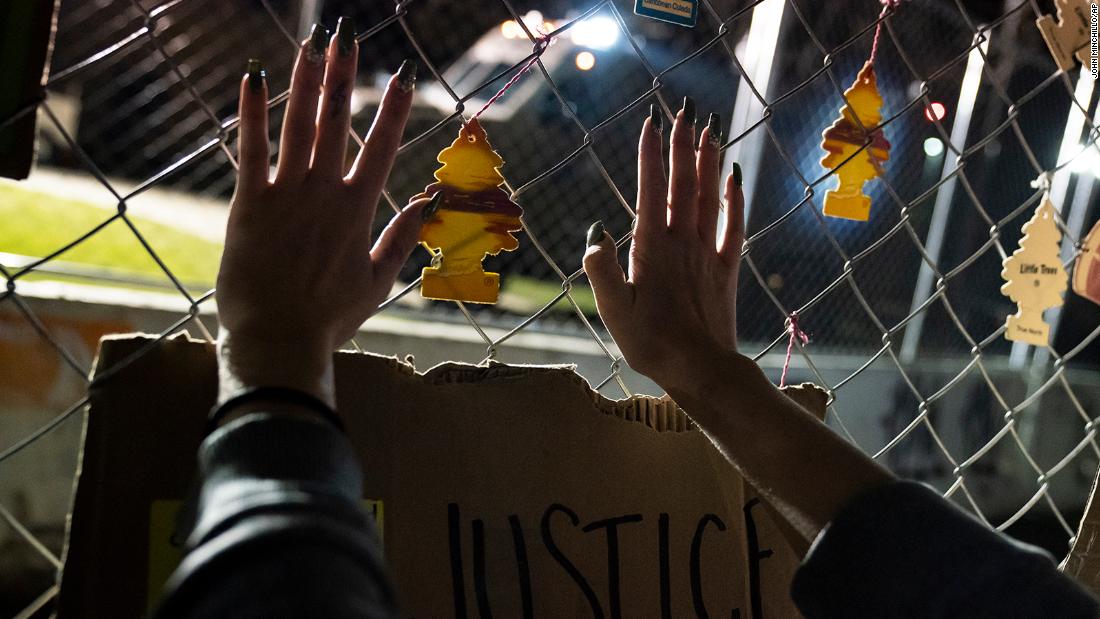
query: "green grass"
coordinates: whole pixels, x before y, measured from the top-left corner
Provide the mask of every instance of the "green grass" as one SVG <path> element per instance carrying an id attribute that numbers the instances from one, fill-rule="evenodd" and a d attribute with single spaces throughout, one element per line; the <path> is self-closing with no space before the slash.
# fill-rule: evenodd
<path id="1" fill-rule="evenodd" d="M 25 189 L 8 183 L 0 183 L 0 252 L 36 257 L 44 256 L 66 245 L 111 217 L 113 212 L 83 202 Z M 220 245 L 168 226 L 131 216 L 130 219 L 174 275 L 185 284 L 195 284 L 197 290 L 205 291 L 215 282 L 221 251 Z M 124 221 L 116 219 L 87 239 L 57 257 L 58 261 L 110 269 L 113 274 L 154 278 L 167 284 L 167 278 Z M 562 291 L 559 283 L 505 273 L 502 278 L 504 291 L 522 299 L 524 307 L 509 308 L 522 313 L 543 307 Z M 148 289 L 141 286 L 101 282 L 49 273 L 28 273 L 26 279 L 66 281 L 131 289 Z M 573 298 L 584 313 L 591 315 L 597 313 L 594 298 L 589 286 L 578 284 L 571 289 Z M 554 312 L 573 312 L 572 307 L 564 297 L 550 309 Z"/>
<path id="2" fill-rule="evenodd" d="M 0 184 L 0 252 L 36 257 L 44 256 L 66 245 L 111 217 L 112 212 L 81 201 L 67 199 L 6 184 Z M 164 225 L 135 217 L 128 217 L 169 269 L 182 282 L 210 286 L 214 284 L 221 253 L 221 245 Z M 92 236 L 57 257 L 59 261 L 106 268 L 120 273 L 156 278 L 169 282 L 166 276 L 124 221 L 120 218 L 111 222 Z M 37 278 L 70 279 L 40 273 Z"/>
<path id="3" fill-rule="evenodd" d="M 532 303 L 540 308 L 562 292 L 561 284 L 550 281 L 545 281 L 523 276 L 502 274 L 502 282 L 503 292 L 517 295 Z M 588 315 L 596 315 L 596 306 L 594 296 L 589 286 L 575 283 L 571 289 L 572 297 L 581 311 Z M 550 311 L 559 312 L 573 312 L 572 305 L 564 297 L 553 306 Z"/>

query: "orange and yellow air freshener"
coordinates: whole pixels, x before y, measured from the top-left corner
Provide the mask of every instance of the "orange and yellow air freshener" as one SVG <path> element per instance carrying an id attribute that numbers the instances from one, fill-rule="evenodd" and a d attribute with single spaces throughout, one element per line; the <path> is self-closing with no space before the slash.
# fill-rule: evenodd
<path id="1" fill-rule="evenodd" d="M 423 225 L 420 242 L 430 250 L 440 252 L 439 258 L 422 272 L 421 294 L 424 298 L 491 304 L 497 302 L 499 290 L 499 274 L 485 271 L 481 263 L 485 256 L 518 249 L 518 241 L 511 233 L 523 229 L 520 220 L 523 211 L 500 186 L 505 182 L 498 170 L 505 162 L 491 147 L 484 130 L 475 118 L 463 126 L 454 142 L 438 154 L 438 161 L 444 165 L 434 173 L 437 181 L 426 188 L 424 195 L 430 196 L 442 191 L 444 198 L 434 217 Z"/>

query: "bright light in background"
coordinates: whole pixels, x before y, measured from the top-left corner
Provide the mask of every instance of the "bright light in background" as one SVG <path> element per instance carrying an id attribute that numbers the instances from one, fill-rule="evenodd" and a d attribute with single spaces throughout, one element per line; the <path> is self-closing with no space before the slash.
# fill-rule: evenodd
<path id="1" fill-rule="evenodd" d="M 1091 144 L 1088 148 L 1084 150 L 1070 162 L 1068 169 L 1073 172 L 1078 173 L 1091 173 L 1098 178 L 1100 178 L 1100 153 L 1096 144 Z M 1085 145 L 1078 145 L 1078 148 L 1085 148 Z"/>
<path id="2" fill-rule="evenodd" d="M 1071 105 L 1058 155 L 1058 163 L 1060 164 L 1076 156 L 1083 146 L 1080 142 L 1080 137 L 1084 127 L 1087 116 L 1075 105 Z M 1087 102 L 1091 100 L 1095 81 L 1083 70 L 1075 88 L 1074 97 L 1078 102 Z M 1070 162 L 1071 169 L 1076 165 L 1078 160 L 1085 159 L 1087 152 Z M 1062 185 L 1059 197 L 1064 197 L 1066 187 Z M 1052 186 L 1051 194 L 1055 196 L 1055 187 Z M 1067 178 L 1061 185 L 1069 184 Z M 1064 178 L 1056 175 L 1056 180 Z M 1054 200 L 1057 205 L 1061 200 Z"/>
<path id="3" fill-rule="evenodd" d="M 508 39 L 513 39 L 523 37 L 524 33 L 516 21 L 512 20 L 507 20 L 501 24 L 501 32 L 504 37 Z"/>
<path id="4" fill-rule="evenodd" d="M 941 120 L 945 117 L 946 111 L 945 106 L 939 102 L 932 102 L 929 106 L 925 108 L 924 115 L 929 122 Z"/>
<path id="5" fill-rule="evenodd" d="M 740 135 L 748 130 L 765 112 L 755 92 L 763 93 L 765 97 L 770 91 L 773 63 L 776 56 L 780 25 L 783 20 L 786 3 L 782 0 L 765 0 L 754 6 L 748 34 L 737 47 L 737 55 L 746 73 L 746 79 L 740 79 L 726 135 Z M 764 149 L 763 132 L 754 131 L 730 146 L 724 159 L 722 179 L 731 172 L 734 160 L 739 162 L 743 169 L 745 177 L 744 193 L 753 196 L 759 166 Z M 745 213 L 746 221 L 750 217 L 751 203 L 746 205 Z"/>
<path id="6" fill-rule="evenodd" d="M 604 16 L 595 16 L 576 23 L 569 30 L 573 42 L 577 45 L 594 49 L 608 49 L 618 41 L 620 33 L 617 23 L 612 18 Z"/>
<path id="7" fill-rule="evenodd" d="M 929 157 L 937 157 L 944 153 L 944 143 L 939 139 L 935 137 L 928 137 L 923 144 L 924 153 Z"/>
<path id="8" fill-rule="evenodd" d="M 595 57 L 591 52 L 583 51 L 576 55 L 575 62 L 577 68 L 583 71 L 587 71 L 593 68 L 595 64 Z"/>
<path id="9" fill-rule="evenodd" d="M 555 23 L 545 20 L 541 12 L 533 10 L 525 14 L 522 19 L 523 23 L 532 34 L 536 35 L 548 33 L 555 29 Z M 507 20 L 501 23 L 501 35 L 508 39 L 526 39 L 527 36 L 520 24 L 513 20 Z"/>

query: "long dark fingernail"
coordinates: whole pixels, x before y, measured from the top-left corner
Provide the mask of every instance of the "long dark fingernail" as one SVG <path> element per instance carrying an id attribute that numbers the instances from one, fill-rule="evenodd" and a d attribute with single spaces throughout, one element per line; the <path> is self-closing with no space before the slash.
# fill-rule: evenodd
<path id="1" fill-rule="evenodd" d="M 743 179 L 741 166 L 736 161 L 733 165 L 733 171 L 732 169 L 733 179 L 736 186 L 741 187 L 743 183 Z"/>
<path id="2" fill-rule="evenodd" d="M 259 59 L 249 59 L 247 65 L 247 80 L 249 88 L 252 92 L 258 92 L 262 91 L 266 74 Z"/>
<path id="3" fill-rule="evenodd" d="M 603 222 L 598 220 L 590 226 L 587 232 L 586 240 L 587 246 L 597 245 L 604 238 L 605 232 L 605 228 Z"/>
<path id="4" fill-rule="evenodd" d="M 708 140 L 711 146 L 718 147 L 720 146 L 722 139 L 722 133 L 721 120 L 719 115 L 715 113 L 711 113 L 708 118 L 707 131 L 708 129 Z"/>
<path id="5" fill-rule="evenodd" d="M 348 56 L 351 52 L 355 42 L 356 34 L 354 20 L 350 17 L 344 16 L 339 19 L 336 31 L 337 47 L 340 56 Z"/>
<path id="6" fill-rule="evenodd" d="M 428 204 L 423 208 L 421 215 L 424 222 L 428 221 L 432 219 L 441 206 L 443 201 L 444 195 L 442 191 L 437 191 L 432 197 Z"/>
<path id="7" fill-rule="evenodd" d="M 685 121 L 689 124 L 694 125 L 696 117 L 695 101 L 689 96 L 685 96 L 683 100 L 682 110 Z"/>
<path id="8" fill-rule="evenodd" d="M 405 59 L 400 66 L 396 74 L 397 80 L 396 84 L 402 91 L 407 92 L 411 91 L 414 87 L 416 81 L 418 66 L 416 59 Z"/>
<path id="9" fill-rule="evenodd" d="M 650 104 L 649 117 L 651 122 L 651 126 L 656 133 L 661 133 L 663 118 L 659 106 L 655 104 Z"/>
<path id="10" fill-rule="evenodd" d="M 306 56 L 307 60 L 314 64 L 318 65 L 324 63 L 325 51 L 329 37 L 329 32 L 323 25 L 315 23 L 312 28 L 306 52 Z"/>

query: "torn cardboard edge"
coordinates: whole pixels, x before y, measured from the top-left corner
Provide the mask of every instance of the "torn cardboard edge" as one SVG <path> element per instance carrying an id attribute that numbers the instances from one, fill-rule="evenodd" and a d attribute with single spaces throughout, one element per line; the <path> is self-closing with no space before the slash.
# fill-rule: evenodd
<path id="1" fill-rule="evenodd" d="M 417 377 L 427 384 L 465 383 L 525 377 L 532 373 L 543 373 L 556 375 L 576 384 L 585 390 L 596 407 L 605 414 L 627 421 L 639 423 L 658 432 L 700 431 L 688 414 L 675 403 L 669 395 L 655 396 L 638 394 L 622 399 L 611 399 L 594 389 L 589 381 L 577 373 L 574 364 L 507 364 L 490 359 L 486 365 L 449 361 L 439 363 L 424 371 L 418 371 L 411 355 L 402 360 L 396 356 L 364 351 L 338 350 L 333 354 L 373 358 L 387 363 L 403 375 Z M 827 392 L 815 384 L 807 383 L 779 387 L 781 392 L 823 421 L 828 398 Z M 100 353 L 96 356 L 91 373 L 94 390 L 97 377 L 108 371 L 112 376 L 120 369 L 114 365 L 131 361 L 132 354 L 156 344 L 157 335 L 145 333 L 109 334 L 101 339 L 101 351 L 103 342 L 125 341 L 130 342 L 143 341 L 142 345 L 122 357 L 120 361 L 103 366 Z M 200 344 L 213 348 L 210 343 L 182 332 L 162 339 L 162 342 L 184 342 L 189 345 Z"/>

